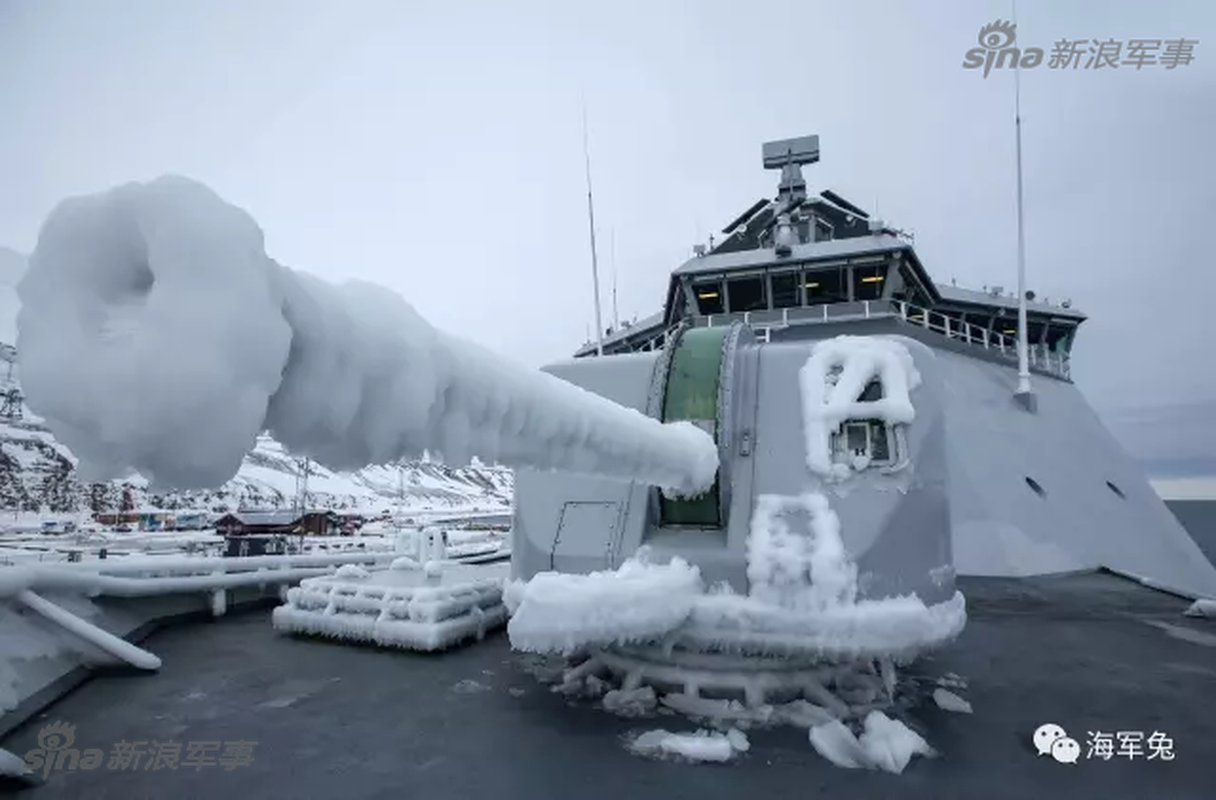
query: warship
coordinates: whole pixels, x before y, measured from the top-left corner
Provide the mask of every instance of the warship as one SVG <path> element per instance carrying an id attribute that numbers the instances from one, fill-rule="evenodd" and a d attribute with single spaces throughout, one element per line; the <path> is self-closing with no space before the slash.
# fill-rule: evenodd
<path id="1" fill-rule="evenodd" d="M 1073 345 L 1086 316 L 1069 304 L 937 284 L 918 258 L 912 239 L 830 190 L 809 193 L 802 168 L 820 160 L 818 136 L 765 143 L 762 166 L 779 171 L 777 197 L 758 201 L 672 273 L 662 313 L 612 331 L 535 375 L 426 328 L 427 354 L 372 365 L 421 375 L 426 364 L 454 363 L 418 410 L 394 395 L 384 407 L 409 420 L 395 428 L 369 409 L 319 435 L 304 399 L 339 352 L 342 324 L 317 334 L 303 308 L 342 312 L 342 299 L 271 263 L 268 298 L 290 330 L 258 428 L 330 464 L 375 459 L 428 445 L 450 457 L 488 454 L 517 469 L 509 576 L 500 567 L 444 564 L 433 534 L 413 553 L 122 562 L 0 573 L 2 747 L 24 759 L 30 797 L 197 795 L 238 791 L 269 797 L 379 796 L 404 792 L 469 797 L 761 792 L 866 797 L 897 790 L 883 777 L 816 740 L 825 722 L 766 725 L 795 703 L 856 727 L 881 707 L 928 744 L 898 791 L 914 797 L 1070 793 L 1080 797 L 1204 797 L 1209 716 L 1199 699 L 1211 692 L 1216 631 L 1203 616 L 1216 592 L 1216 568 L 1102 424 L 1070 377 Z M 123 236 L 124 214 L 77 220 L 101 201 L 51 215 L 32 263 L 24 313 L 20 357 L 38 372 L 57 351 L 37 347 L 41 320 L 65 321 L 49 286 L 65 278 L 55 265 L 88 259 Z M 640 742 L 639 730 L 715 716 L 707 708 L 728 710 L 736 756 L 724 770 L 639 758 L 615 742 Z M 197 483 L 218 470 L 112 434 L 113 460 Z M 76 452 L 110 457 L 49 384 L 30 387 L 31 402 Z M 153 216 L 176 203 L 176 182 L 116 190 L 109 199 Z M 147 293 L 155 256 L 116 249 L 132 266 L 120 290 Z M 138 227 L 211 247 L 222 226 L 166 224 Z M 411 315 L 400 337 L 360 328 L 358 341 L 402 347 L 422 330 Z M 648 693 L 643 717 L 603 713 L 610 701 Z M 1070 760 L 1035 734 L 1046 725 L 1084 752 Z M 273 633 L 275 629 L 379 646 L 352 647 Z M 219 201 L 196 191 L 181 207 L 195 214 Z M 98 282 L 92 289 L 103 303 L 128 306 Z M 358 441 L 365 421 L 386 440 Z M 46 232 L 74 231 L 66 249 Z M 459 588 L 441 596 L 445 570 Z"/>

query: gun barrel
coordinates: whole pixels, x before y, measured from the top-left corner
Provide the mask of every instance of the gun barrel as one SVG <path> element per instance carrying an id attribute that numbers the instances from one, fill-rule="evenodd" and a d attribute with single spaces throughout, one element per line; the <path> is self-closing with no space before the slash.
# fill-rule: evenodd
<path id="1" fill-rule="evenodd" d="M 719 462 L 713 438 L 689 422 L 664 423 L 545 373 L 512 363 L 484 348 L 436 329 L 395 293 L 373 284 L 352 282 L 336 285 L 282 266 L 265 255 L 262 232 L 250 216 L 198 183 L 176 176 L 64 201 L 48 217 L 20 287 L 18 354 L 28 404 L 77 457 L 86 476 L 102 480 L 136 470 L 159 486 L 211 488 L 233 477 L 261 431 L 269 431 L 293 453 L 308 456 L 333 469 L 355 469 L 432 452 L 455 464 L 477 457 L 511 466 L 565 471 L 657 485 L 677 495 L 695 494 L 712 486 Z"/>

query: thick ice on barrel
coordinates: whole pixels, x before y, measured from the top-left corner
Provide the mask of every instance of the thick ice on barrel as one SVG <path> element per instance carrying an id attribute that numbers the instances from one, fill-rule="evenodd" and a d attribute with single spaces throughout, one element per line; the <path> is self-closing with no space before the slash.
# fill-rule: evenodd
<path id="1" fill-rule="evenodd" d="M 27 401 L 78 458 L 86 480 L 112 479 L 135 469 L 161 487 L 202 488 L 220 485 L 234 474 L 260 431 L 269 430 L 289 449 L 334 469 L 351 469 L 432 451 L 457 464 L 475 456 L 509 465 L 564 470 L 653 483 L 675 494 L 695 494 L 711 485 L 719 463 L 715 443 L 691 423 L 665 424 L 546 374 L 526 368 L 432 327 L 397 294 L 367 282 L 332 283 L 280 266 L 265 254 L 262 232 L 251 217 L 200 184 L 178 176 L 61 202 L 47 219 L 21 285 L 18 348 Z"/>

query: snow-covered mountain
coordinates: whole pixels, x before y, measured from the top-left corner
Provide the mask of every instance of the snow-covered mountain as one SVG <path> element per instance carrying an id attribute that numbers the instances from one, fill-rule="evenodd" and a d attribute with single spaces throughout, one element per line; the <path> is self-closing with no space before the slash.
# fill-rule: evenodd
<path id="1" fill-rule="evenodd" d="M 25 407 L 21 419 L 0 417 L 0 510 L 68 512 L 140 507 L 207 509 L 218 511 L 245 508 L 289 507 L 295 503 L 302 464 L 269 436 L 261 437 L 233 480 L 213 491 L 150 494 L 143 479 L 83 486 L 74 476 L 75 458 Z M 482 465 L 454 468 L 426 460 L 366 468 L 352 473 L 334 473 L 314 463 L 307 463 L 307 502 L 313 506 L 378 512 L 399 507 L 420 511 L 506 510 L 513 502 L 513 473 L 507 469 Z M 6 248 L 0 248 L 0 342 L 15 344 L 16 314 L 20 304 L 14 288 L 25 268 L 25 258 Z M 10 381 L 8 363 L 0 362 L 0 392 L 18 387 L 15 367 Z"/>
<path id="2" fill-rule="evenodd" d="M 83 486 L 75 477 L 73 456 L 34 417 L 18 420 L 0 419 L 0 510 L 67 512 L 141 507 L 205 509 L 216 511 L 250 508 L 290 507 L 296 502 L 298 478 L 302 464 L 269 436 L 261 437 L 235 477 L 217 490 L 150 494 L 143 479 Z M 307 502 L 313 506 L 378 513 L 400 507 L 413 511 L 503 511 L 510 508 L 513 494 L 513 474 L 509 469 L 479 465 L 455 468 L 426 460 L 366 468 L 352 473 L 336 473 L 308 461 Z"/>

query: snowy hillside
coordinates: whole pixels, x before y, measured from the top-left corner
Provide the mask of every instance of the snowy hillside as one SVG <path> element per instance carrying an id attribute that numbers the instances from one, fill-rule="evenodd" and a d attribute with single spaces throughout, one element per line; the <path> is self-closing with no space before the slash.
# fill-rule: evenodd
<path id="1" fill-rule="evenodd" d="M 10 510 L 68 512 L 138 507 L 209 509 L 219 511 L 226 509 L 288 507 L 295 501 L 299 465 L 275 440 L 262 436 L 235 478 L 215 491 L 150 495 L 140 478 L 127 483 L 82 485 L 75 480 L 73 456 L 37 422 L 0 420 L 0 509 Z M 425 461 L 406 463 L 400 471 L 396 466 L 371 467 L 354 473 L 333 473 L 315 464 L 309 465 L 308 498 L 309 505 L 376 512 L 396 508 L 401 495 L 408 510 L 501 511 L 511 507 L 514 475 L 506 469 L 476 465 L 457 469 Z"/>
<path id="2" fill-rule="evenodd" d="M 289 507 L 295 502 L 299 464 L 275 440 L 262 436 L 235 478 L 216 491 L 149 496 L 143 480 L 83 487 L 74 477 L 74 458 L 26 408 L 22 420 L 0 419 L 0 509 L 66 512 L 115 509 L 121 506 L 210 509 Z M 400 471 L 396 466 L 371 467 L 354 473 L 333 473 L 315 464 L 309 465 L 308 498 L 312 506 L 379 511 L 396 507 L 401 496 L 409 510 L 502 510 L 511 506 L 514 475 L 506 469 L 478 465 L 455 469 L 429 461 L 405 463 Z M 6 248 L 0 248 L 0 342 L 15 344 L 16 314 L 20 305 L 14 288 L 25 268 L 25 258 Z M 0 390 L 8 391 L 8 364 L 0 361 Z"/>

